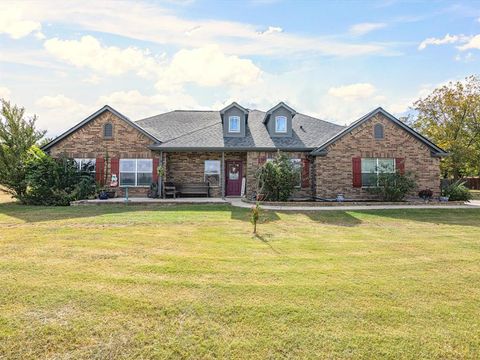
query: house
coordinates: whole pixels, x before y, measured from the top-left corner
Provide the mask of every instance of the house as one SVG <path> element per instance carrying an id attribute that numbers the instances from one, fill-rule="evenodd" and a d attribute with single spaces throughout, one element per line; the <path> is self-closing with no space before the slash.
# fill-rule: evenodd
<path id="1" fill-rule="evenodd" d="M 108 105 L 99 110 L 43 147 L 43 150 L 55 157 L 66 156 L 74 159 L 81 164 L 89 161 L 94 164 L 96 179 L 101 182 L 114 174 L 118 177 L 120 194 L 129 186 L 129 196 L 145 196 L 151 183 L 157 181 L 157 170 L 160 165 L 165 171 L 165 180 L 178 184 L 208 182 L 210 186 L 210 196 L 253 196 L 256 190 L 255 173 L 259 166 L 273 158 L 279 150 L 287 153 L 298 172 L 298 183 L 294 193 L 294 197 L 313 197 L 331 199 L 340 193 L 351 199 L 365 199 L 370 197 L 367 188 L 376 184 L 375 174 L 381 171 L 410 171 L 416 174 L 419 189 L 429 188 L 439 195 L 440 159 L 447 154 L 440 148 L 381 108 L 375 109 L 347 127 L 341 126 L 299 113 L 282 101 L 267 112 L 247 109 L 235 102 L 219 111 L 173 111 L 136 121 L 132 121 Z"/>

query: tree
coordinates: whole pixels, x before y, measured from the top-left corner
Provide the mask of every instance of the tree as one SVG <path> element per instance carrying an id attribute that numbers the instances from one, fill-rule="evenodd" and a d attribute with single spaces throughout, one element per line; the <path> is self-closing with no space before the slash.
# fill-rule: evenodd
<path id="1" fill-rule="evenodd" d="M 266 200 L 277 201 L 287 201 L 292 193 L 297 182 L 298 176 L 297 170 L 294 167 L 289 157 L 279 151 L 277 157 L 271 161 L 267 162 L 257 170 L 256 176 L 257 184 L 257 192 L 263 194 Z"/>
<path id="2" fill-rule="evenodd" d="M 452 82 L 433 91 L 430 95 L 415 102 L 414 107 L 417 113 L 411 124 L 414 128 L 423 134 L 445 150 L 449 152 L 450 156 L 444 158 L 441 165 L 443 174 L 447 177 L 452 177 L 456 179 L 463 176 L 473 176 L 480 175 L 480 78 L 476 76 L 471 76 L 462 81 Z"/>
<path id="3" fill-rule="evenodd" d="M 25 195 L 27 187 L 26 174 L 26 165 L 29 155 L 29 149 L 42 139 L 46 132 L 35 129 L 35 123 L 37 119 L 36 115 L 28 119 L 25 119 L 25 108 L 10 104 L 10 102 L 1 99 L 1 105 L 0 128 L 0 184 L 8 192 L 21 201 Z"/>

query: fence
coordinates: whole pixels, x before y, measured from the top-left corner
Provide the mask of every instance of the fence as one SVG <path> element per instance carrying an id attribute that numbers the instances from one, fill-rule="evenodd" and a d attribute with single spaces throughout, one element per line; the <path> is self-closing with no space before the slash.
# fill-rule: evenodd
<path id="1" fill-rule="evenodd" d="M 466 177 L 461 179 L 462 182 L 465 182 L 465 186 L 471 190 L 480 190 L 480 177 Z M 452 179 L 442 179 L 441 182 L 441 188 L 443 188 L 449 185 L 455 181 Z"/>

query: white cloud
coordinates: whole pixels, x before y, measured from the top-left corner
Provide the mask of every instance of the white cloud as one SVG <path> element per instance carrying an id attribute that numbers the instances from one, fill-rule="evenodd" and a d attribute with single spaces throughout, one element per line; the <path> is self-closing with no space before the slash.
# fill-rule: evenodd
<path id="1" fill-rule="evenodd" d="M 378 29 L 384 28 L 388 25 L 385 23 L 373 23 L 365 22 L 367 23 L 362 23 L 356 24 L 350 27 L 349 32 L 353 35 L 358 36 L 363 35 Z"/>
<path id="2" fill-rule="evenodd" d="M 432 45 L 438 45 L 451 44 L 463 41 L 465 41 L 465 36 L 461 35 L 451 35 L 447 33 L 444 38 L 433 38 L 435 37 L 428 38 L 421 42 L 419 46 L 418 47 L 419 50 L 424 50 L 427 46 Z"/>
<path id="3" fill-rule="evenodd" d="M 234 54 L 238 56 L 251 55 L 267 55 L 282 56 L 294 53 L 312 53 L 324 55 L 351 56 L 356 56 L 368 54 L 391 54 L 388 44 L 374 43 L 350 43 L 329 37 L 288 34 L 276 31 L 275 36 L 257 36 L 261 28 L 255 24 L 221 20 L 207 19 L 193 20 L 179 16 L 155 3 L 130 1 L 114 2 L 103 1 L 89 4 L 82 1 L 57 2 L 54 7 L 47 2 L 32 1 L 23 3 L 29 6 L 29 15 L 32 21 L 68 24 L 84 30 L 107 33 L 156 43 L 164 45 L 172 45 L 184 48 L 195 48 L 202 47 L 206 44 L 216 44 L 227 54 Z"/>
<path id="4" fill-rule="evenodd" d="M 95 85 L 100 83 L 100 82 L 102 79 L 103 78 L 95 74 L 93 74 L 88 77 L 83 79 L 82 82 L 83 82 Z"/>
<path id="5" fill-rule="evenodd" d="M 459 50 L 464 51 L 470 49 L 480 49 L 480 34 L 477 35 L 472 37 L 471 37 L 466 44 L 457 47 Z"/>
<path id="6" fill-rule="evenodd" d="M 96 71 L 110 75 L 120 75 L 129 71 L 133 71 L 140 75 L 144 76 L 157 70 L 160 65 L 159 59 L 150 56 L 149 52 L 132 47 L 122 49 L 112 46 L 102 46 L 100 42 L 92 36 L 84 36 L 79 40 L 61 40 L 57 38 L 50 39 L 44 42 L 45 49 L 51 54 L 57 58 L 81 68 L 87 67 Z"/>
<path id="7" fill-rule="evenodd" d="M 332 87 L 328 90 L 328 94 L 332 96 L 346 100 L 352 100 L 363 99 L 372 97 L 376 90 L 375 86 L 369 83 L 358 83 L 336 87 Z"/>
<path id="8" fill-rule="evenodd" d="M 44 96 L 36 100 L 35 105 L 45 109 L 51 109 L 70 108 L 75 107 L 79 105 L 74 99 L 69 98 L 62 94 L 52 96 Z"/>
<path id="9" fill-rule="evenodd" d="M 1 86 L 0 87 L 0 99 L 8 100 L 10 98 L 11 92 L 7 87 Z"/>
<path id="10" fill-rule="evenodd" d="M 2 4 L 0 14 L 0 34 L 6 34 L 15 40 L 26 36 L 35 31 L 39 31 L 41 28 L 40 22 L 31 20 L 26 18 L 27 11 L 25 3 L 20 3 L 17 2 L 11 3 Z"/>
<path id="11" fill-rule="evenodd" d="M 211 45 L 202 48 L 190 50 L 181 50 L 175 54 L 169 64 L 161 71 L 159 80 L 156 85 L 157 90 L 170 91 L 175 90 L 187 83 L 194 83 L 201 86 L 240 86 L 249 84 L 258 80 L 262 73 L 261 69 L 248 59 L 243 59 L 233 55 L 225 55 L 217 45 Z"/>
<path id="12" fill-rule="evenodd" d="M 265 31 L 262 31 L 258 33 L 262 35 L 267 35 L 276 33 L 280 33 L 283 32 L 283 29 L 280 27 L 269 26 Z"/>
<path id="13" fill-rule="evenodd" d="M 128 91 L 120 91 L 114 92 L 108 95 L 101 96 L 97 102 L 98 107 L 107 104 L 113 107 L 135 120 L 145 117 L 158 114 L 164 112 L 179 109 L 200 109 L 201 107 L 194 98 L 181 92 L 163 94 L 145 95 L 136 90 L 132 90 Z"/>

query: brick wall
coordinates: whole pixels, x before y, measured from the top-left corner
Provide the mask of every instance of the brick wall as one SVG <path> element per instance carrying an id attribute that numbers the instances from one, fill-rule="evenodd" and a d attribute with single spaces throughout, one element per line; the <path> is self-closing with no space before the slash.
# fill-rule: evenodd
<path id="1" fill-rule="evenodd" d="M 204 182 L 204 164 L 206 160 L 217 160 L 221 161 L 222 157 L 222 152 L 170 152 L 165 154 L 166 172 L 166 180 L 178 183 L 189 183 Z M 236 152 L 225 152 L 224 156 L 225 160 L 238 160 L 242 161 L 243 172 L 242 176 L 245 176 L 246 162 L 246 153 Z M 210 188 L 210 196 L 215 197 L 221 197 L 221 182 L 217 185 Z M 220 181 L 222 181 L 223 174 L 221 174 Z"/>
<path id="2" fill-rule="evenodd" d="M 257 192 L 256 185 L 255 175 L 257 170 L 259 166 L 259 158 L 274 158 L 278 152 L 247 152 L 247 176 L 246 180 L 247 196 L 249 199 L 252 195 L 252 194 Z M 297 189 L 294 190 L 293 197 L 300 198 L 308 198 L 312 197 L 315 188 L 314 187 L 315 180 L 313 174 L 314 176 L 314 161 L 310 161 L 310 172 L 309 170 L 310 178 L 310 183 L 308 187 Z M 308 158 L 308 153 L 302 152 L 287 152 L 286 154 L 293 159 L 303 159 Z"/>
<path id="3" fill-rule="evenodd" d="M 372 197 L 365 189 L 352 187 L 352 157 L 405 158 L 405 170 L 413 172 L 416 177 L 418 189 L 430 188 L 435 194 L 439 195 L 439 184 L 440 178 L 439 159 L 431 156 L 430 149 L 414 137 L 380 114 L 378 114 L 328 147 L 326 156 L 319 156 L 315 158 L 316 186 L 316 195 L 325 198 L 335 198 L 337 193 L 343 193 L 347 198 L 358 199 L 367 199 Z M 381 123 L 384 127 L 384 140 L 374 140 L 373 128 L 376 123 Z"/>
<path id="4" fill-rule="evenodd" d="M 159 154 L 151 151 L 147 147 L 153 143 L 152 140 L 109 111 L 106 111 L 50 148 L 49 151 L 53 157 L 66 156 L 72 158 L 93 158 L 104 157 L 107 151 L 110 158 L 114 157 L 119 158 L 150 158 L 159 157 Z M 103 125 L 110 122 L 113 126 L 113 136 L 110 140 L 103 137 Z M 129 189 L 129 195 L 134 196 L 146 196 L 148 188 L 142 187 Z M 119 195 L 123 197 L 123 191 L 119 188 Z M 110 170 L 108 165 L 108 176 L 110 177 Z"/>

